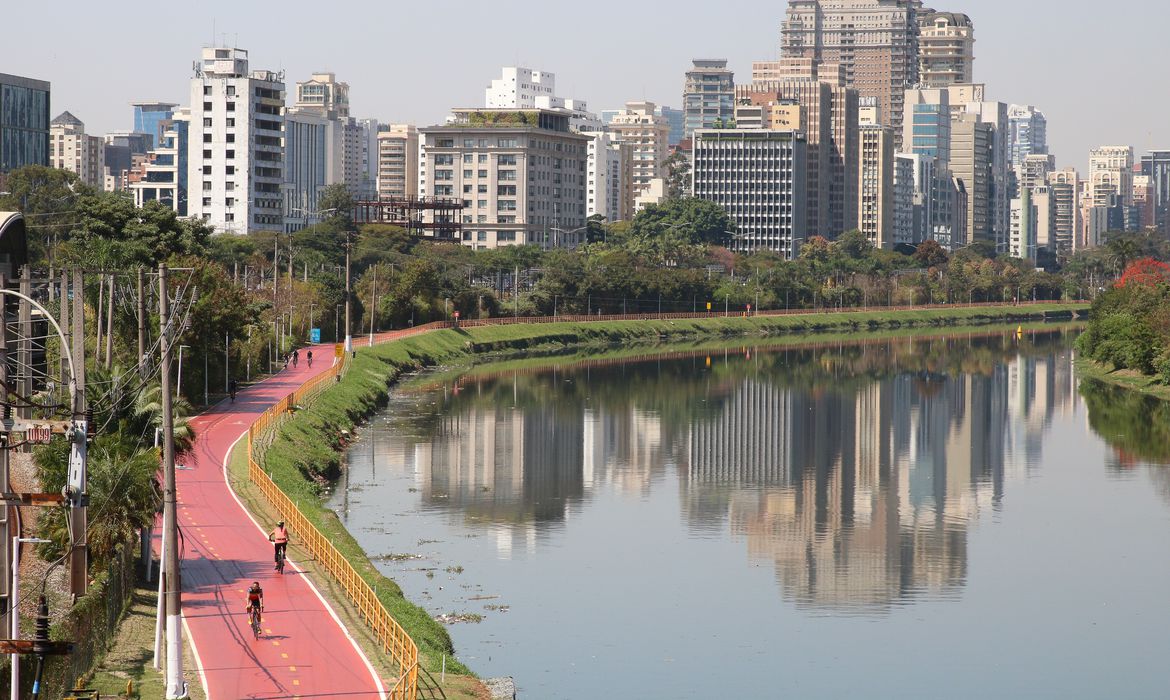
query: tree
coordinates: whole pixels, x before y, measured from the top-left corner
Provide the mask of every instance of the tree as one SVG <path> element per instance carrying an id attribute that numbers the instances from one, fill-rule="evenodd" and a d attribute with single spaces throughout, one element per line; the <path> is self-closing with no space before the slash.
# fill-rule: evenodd
<path id="1" fill-rule="evenodd" d="M 666 196 L 670 199 L 677 199 L 690 196 L 692 191 L 692 170 L 690 161 L 686 154 L 680 149 L 675 149 L 665 161 L 665 168 L 667 173 L 666 182 Z"/>
<path id="2" fill-rule="evenodd" d="M 79 199 L 94 192 L 80 180 L 78 175 L 70 171 L 37 165 L 29 165 L 14 170 L 7 174 L 5 186 L 8 194 L 0 196 L 0 211 L 18 211 L 24 214 L 30 227 L 28 239 L 30 260 L 35 264 L 52 253 L 51 246 L 67 239 L 76 222 L 76 210 Z"/>
<path id="3" fill-rule="evenodd" d="M 926 240 L 919 244 L 913 256 L 914 259 L 921 265 L 928 268 L 945 265 L 948 261 L 949 257 L 947 253 L 937 241 L 931 240 Z"/>
<path id="4" fill-rule="evenodd" d="M 630 227 L 631 238 L 655 242 L 662 246 L 726 244 L 729 231 L 734 230 L 735 223 L 718 204 L 692 197 L 666 199 L 661 203 L 648 206 L 636 215 Z"/>
<path id="5" fill-rule="evenodd" d="M 325 221 L 332 225 L 350 224 L 353 220 L 352 216 L 355 203 L 355 199 L 347 186 L 342 183 L 335 183 L 325 187 L 318 197 L 318 212 L 329 212 Z"/>

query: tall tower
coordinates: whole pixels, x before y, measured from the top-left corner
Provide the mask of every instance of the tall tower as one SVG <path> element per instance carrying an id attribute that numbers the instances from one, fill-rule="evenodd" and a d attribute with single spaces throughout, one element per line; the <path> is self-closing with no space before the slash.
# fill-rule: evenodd
<path id="1" fill-rule="evenodd" d="M 926 87 L 944 87 L 949 85 L 973 83 L 974 45 L 975 41 L 973 23 L 966 14 L 923 10 L 919 17 L 919 82 Z"/>
<path id="2" fill-rule="evenodd" d="M 690 138 L 696 129 L 711 128 L 718 122 L 723 123 L 730 122 L 734 117 L 735 82 L 733 72 L 728 68 L 726 59 L 694 59 L 692 68 L 686 74 L 683 96 L 684 114 L 684 138 Z"/>
<path id="3" fill-rule="evenodd" d="M 919 15 L 922 0 L 790 0 L 786 18 L 782 26 L 781 55 L 788 58 L 810 58 L 819 63 L 839 64 L 844 72 L 846 85 L 857 89 L 861 97 L 876 97 L 881 113 L 887 115 L 899 150 L 902 142 L 903 102 L 905 91 L 919 83 Z"/>
<path id="4" fill-rule="evenodd" d="M 258 230 L 281 231 L 283 226 L 281 187 L 284 175 L 284 105 L 285 89 L 283 73 L 261 70 L 249 71 L 248 52 L 242 48 L 206 47 L 196 65 L 190 93 L 191 112 L 188 167 L 189 215 L 204 220 L 219 230 L 239 234 Z"/>

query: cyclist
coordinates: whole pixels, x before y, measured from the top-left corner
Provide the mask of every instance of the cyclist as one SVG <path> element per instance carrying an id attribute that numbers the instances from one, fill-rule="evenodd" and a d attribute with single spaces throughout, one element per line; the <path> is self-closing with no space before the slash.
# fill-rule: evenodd
<path id="1" fill-rule="evenodd" d="M 307 350 L 307 359 L 308 367 L 311 368 L 313 363 L 313 354 L 311 350 Z"/>
<path id="2" fill-rule="evenodd" d="M 250 615 L 255 610 L 258 625 L 261 621 L 261 615 L 263 611 L 263 592 L 259 583 L 254 581 L 247 592 L 247 600 L 248 604 L 247 611 Z"/>
<path id="3" fill-rule="evenodd" d="M 229 391 L 231 402 L 234 403 L 236 397 L 238 385 L 236 379 L 231 379 L 229 382 Z"/>
<path id="4" fill-rule="evenodd" d="M 292 356 L 292 362 L 294 369 L 297 367 L 299 359 L 299 351 L 293 349 Z"/>
<path id="5" fill-rule="evenodd" d="M 285 522 L 281 519 L 269 535 L 269 540 L 274 543 L 274 560 L 276 563 L 274 570 L 278 569 L 280 559 L 285 556 L 285 552 L 288 542 L 288 533 L 285 527 Z"/>

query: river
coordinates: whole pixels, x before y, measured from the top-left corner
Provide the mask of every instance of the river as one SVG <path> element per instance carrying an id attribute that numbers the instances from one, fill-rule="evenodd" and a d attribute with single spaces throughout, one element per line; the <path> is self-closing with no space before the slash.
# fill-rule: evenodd
<path id="1" fill-rule="evenodd" d="M 448 626 L 462 661 L 482 676 L 512 675 L 528 699 L 804 697 L 808 698 L 1164 698 L 1168 687 L 1170 497 L 1170 410 L 1167 405 L 1096 384 L 1081 386 L 1075 372 L 1072 330 L 1039 331 L 1017 338 L 1014 331 L 693 352 L 673 356 L 475 367 L 464 374 L 423 375 L 402 385 L 350 449 L 347 473 L 330 502 L 379 567 L 432 614 L 462 616 Z"/>

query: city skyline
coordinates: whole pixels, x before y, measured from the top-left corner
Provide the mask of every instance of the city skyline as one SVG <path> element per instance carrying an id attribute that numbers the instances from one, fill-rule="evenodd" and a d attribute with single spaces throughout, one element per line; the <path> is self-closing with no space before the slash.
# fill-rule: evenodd
<path id="1" fill-rule="evenodd" d="M 178 8 L 155 8 L 150 15 L 129 13 L 120 17 L 121 35 L 137 39 L 93 52 L 88 34 L 110 20 L 95 7 L 76 7 L 76 21 L 49 29 L 28 5 L 13 8 L 14 22 L 35 29 L 18 33 L 1 70 L 53 83 L 52 116 L 68 110 L 85 122 L 90 134 L 131 128 L 133 102 L 161 99 L 183 103 L 193 64 L 203 46 L 220 43 L 248 49 L 255 66 L 285 71 L 288 84 L 328 70 L 353 86 L 353 115 L 422 126 L 440 123 L 454 105 L 474 104 L 502 65 L 519 65 L 556 73 L 560 93 L 586 100 L 594 111 L 619 107 L 627 101 L 645 99 L 677 108 L 682 106 L 683 77 L 693 58 L 726 58 L 739 83 L 749 80 L 751 61 L 777 58 L 785 2 L 766 8 L 739 0 L 719 8 L 725 16 L 753 16 L 758 21 L 736 24 L 736 32 L 715 36 L 687 10 L 662 16 L 648 8 L 621 6 L 623 22 L 615 24 L 604 11 L 572 16 L 558 7 L 535 8 L 521 16 L 507 16 L 459 1 L 441 13 L 422 7 L 364 7 L 349 14 L 366 18 L 317 37 L 304 48 L 295 41 L 311 4 L 297 3 L 278 16 L 250 6 L 208 3 L 203 21 L 181 16 Z M 936 6 L 937 10 L 970 14 L 975 27 L 975 82 L 988 84 L 988 98 L 1010 103 L 1035 105 L 1049 116 L 1050 145 L 1060 167 L 1071 165 L 1085 172 L 1090 148 L 1108 144 L 1131 144 L 1138 154 L 1170 146 L 1170 134 L 1160 135 L 1155 127 L 1157 108 L 1134 111 L 1121 95 L 1150 94 L 1146 72 L 1098 61 L 1082 47 L 1097 45 L 1101 36 L 1126 36 L 1127 67 L 1153 61 L 1157 20 L 1133 25 L 1128 12 L 1096 16 L 1092 25 L 1060 19 L 1057 2 L 1014 4 L 1003 0 Z M 389 26 L 434 30 L 439 16 L 465 20 L 442 28 L 454 47 L 479 47 L 470 37 L 492 28 L 525 37 L 523 50 L 511 48 L 516 42 L 436 53 L 426 31 L 385 31 Z M 595 49 L 569 50 L 563 32 L 548 30 L 571 22 L 585 37 L 596 37 Z M 1096 87 L 1106 106 L 1090 119 L 1078 119 L 1087 86 Z M 1145 0 L 1129 5 L 1147 18 L 1170 18 L 1169 8 Z M 1036 34 L 1062 37 L 1060 41 L 1035 41 Z M 121 71 L 134 78 L 108 81 Z M 658 27 L 648 40 L 645 28 Z M 165 35 L 153 28 L 172 27 Z"/>

